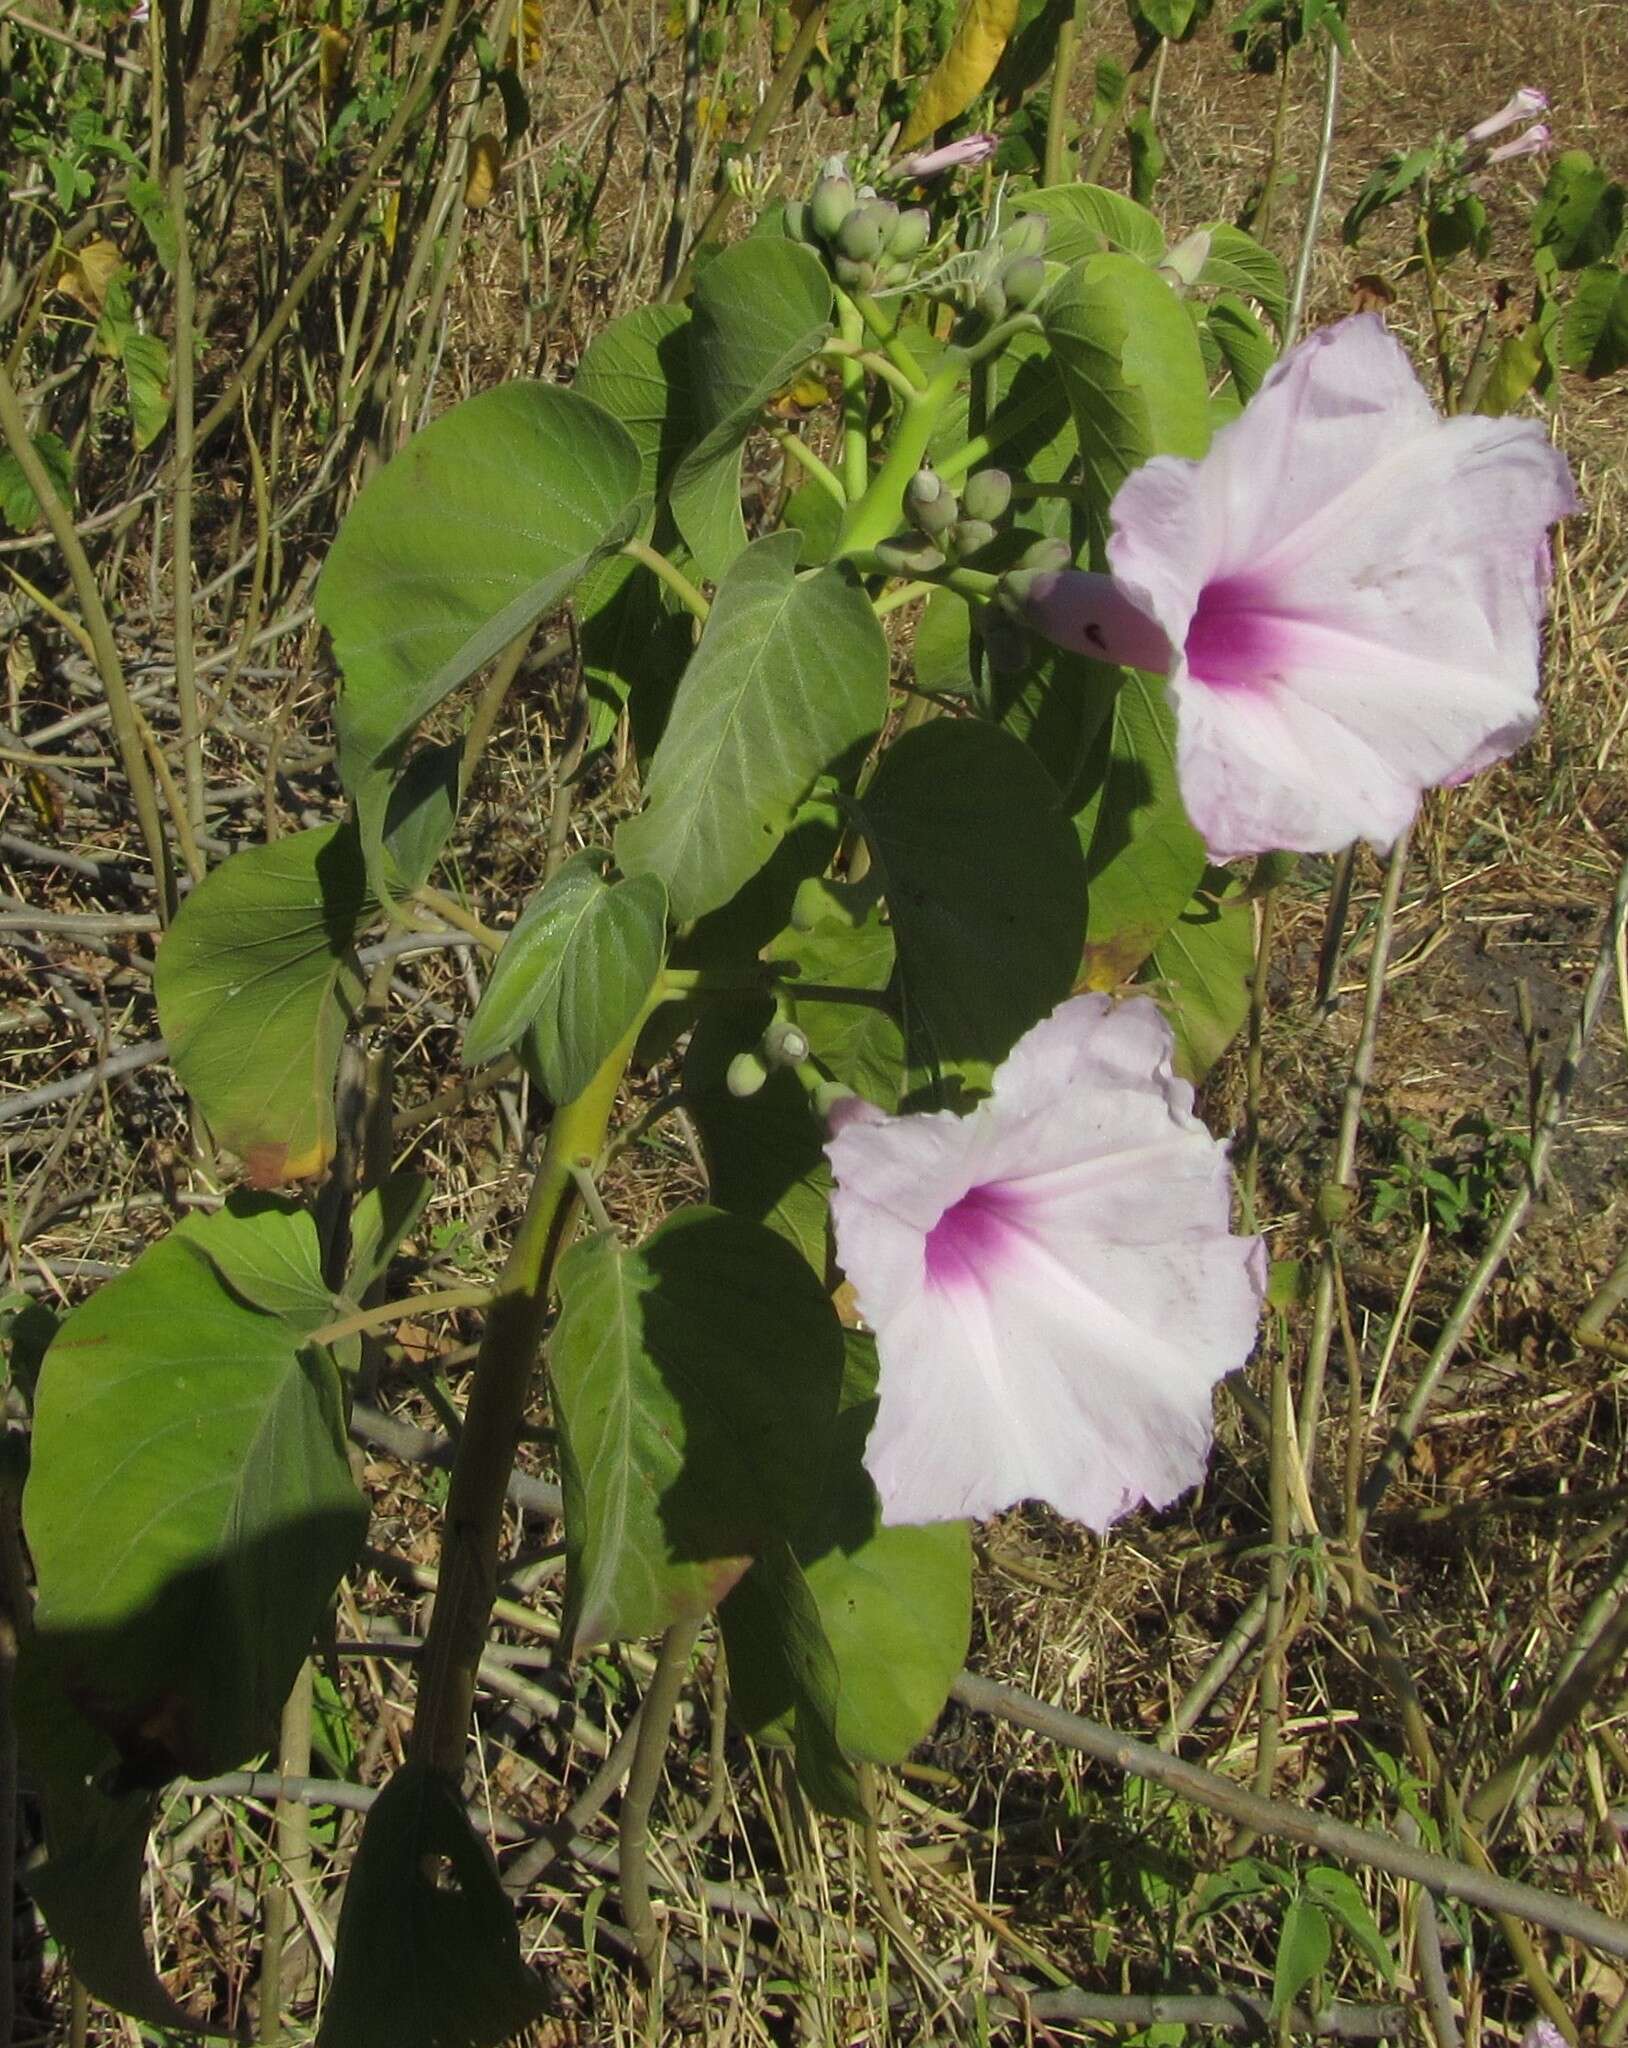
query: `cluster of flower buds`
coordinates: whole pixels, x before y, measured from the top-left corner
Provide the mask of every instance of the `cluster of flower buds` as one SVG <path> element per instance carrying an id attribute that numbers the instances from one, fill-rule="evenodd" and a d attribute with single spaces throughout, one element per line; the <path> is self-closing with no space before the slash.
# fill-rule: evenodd
<path id="1" fill-rule="evenodd" d="M 928 464 L 917 470 L 906 486 L 903 499 L 904 514 L 913 531 L 896 535 L 876 550 L 885 565 L 901 574 L 925 574 L 951 563 L 968 560 L 994 541 L 998 523 L 1004 519 L 1012 498 L 1012 481 L 1004 471 L 989 468 L 970 477 L 960 495 Z"/>
<path id="2" fill-rule="evenodd" d="M 787 1017 L 777 1014 L 767 1027 L 757 1047 L 734 1055 L 726 1074 L 726 1086 L 730 1094 L 744 1100 L 759 1092 L 775 1069 L 799 1067 L 809 1060 L 811 1051 L 808 1035 Z"/>
<path id="3" fill-rule="evenodd" d="M 806 202 L 793 200 L 785 208 L 788 233 L 826 251 L 837 281 L 848 290 L 865 292 L 907 281 L 914 261 L 926 247 L 931 235 L 931 219 L 925 208 L 901 208 L 893 201 L 879 197 L 872 185 L 855 186 L 841 156 L 828 159 Z"/>
<path id="4" fill-rule="evenodd" d="M 1004 319 L 1009 311 L 1023 311 L 1033 306 L 1045 291 L 1046 277 L 1043 255 L 1050 223 L 1045 216 L 1023 214 L 1003 228 L 988 249 L 988 269 L 975 298 L 976 310 L 992 324 Z"/>

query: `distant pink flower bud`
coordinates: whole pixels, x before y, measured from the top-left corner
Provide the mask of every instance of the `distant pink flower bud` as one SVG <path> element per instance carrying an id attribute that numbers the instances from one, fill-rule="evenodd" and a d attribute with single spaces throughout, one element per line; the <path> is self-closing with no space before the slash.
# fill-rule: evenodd
<path id="1" fill-rule="evenodd" d="M 1552 133 L 1547 124 L 1538 123 L 1529 128 L 1519 137 L 1490 151 L 1486 160 L 1488 166 L 1541 153 L 1551 145 Z"/>
<path id="2" fill-rule="evenodd" d="M 1107 556 L 1120 606 L 1066 584 L 1051 600 L 1063 616 L 1060 642 L 1133 667 L 1149 665 L 1148 620 L 1166 636 L 1180 793 L 1214 861 L 1271 851 L 1331 852 L 1360 839 L 1384 849 L 1410 824 L 1424 789 L 1464 779 L 1516 750 L 1537 724 L 1541 629 L 1549 576 L 1548 527 L 1579 507 L 1568 465 L 1535 420 L 1437 415 L 1402 349 L 1373 314 L 1324 328 L 1287 352 L 1199 462 L 1161 455 L 1130 475 L 1113 500 Z"/>
<path id="3" fill-rule="evenodd" d="M 1548 2020 L 1540 2019 L 1532 2023 L 1522 2036 L 1521 2048 L 1565 2048 L 1565 2040 L 1559 2028 Z"/>
<path id="4" fill-rule="evenodd" d="M 1100 1531 L 1139 1503 L 1164 1506 L 1202 1479 L 1211 1440 L 1211 1387 L 1250 1356 L 1267 1276 L 1262 1240 L 1229 1234 L 1230 1177 L 1225 1148 L 1193 1114 L 1193 1087 L 1172 1072 L 1172 1029 L 1151 999 L 1070 998 L 1021 1038 L 993 1077 L 991 1095 L 968 1114 L 847 1111 L 828 1136 L 837 1256 L 879 1349 L 878 1412 L 864 1455 L 887 1524 L 987 1516 L 1023 1498 L 1039 1498 Z"/>
<path id="5" fill-rule="evenodd" d="M 1550 103 L 1546 94 L 1537 88 L 1522 85 L 1502 108 L 1465 132 L 1462 139 L 1467 146 L 1474 147 L 1510 127 L 1548 111 Z"/>
<path id="6" fill-rule="evenodd" d="M 890 167 L 890 177 L 927 181 L 955 168 L 980 165 L 994 154 L 999 145 L 999 138 L 991 133 L 977 133 L 934 150 L 917 151 L 908 155 Z"/>

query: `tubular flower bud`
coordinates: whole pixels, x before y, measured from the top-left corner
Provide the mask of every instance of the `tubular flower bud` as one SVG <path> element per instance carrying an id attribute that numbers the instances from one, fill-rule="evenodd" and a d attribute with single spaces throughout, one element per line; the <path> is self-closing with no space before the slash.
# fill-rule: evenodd
<path id="1" fill-rule="evenodd" d="M 956 556 L 962 558 L 975 554 L 995 540 L 995 528 L 990 522 L 974 518 L 963 518 L 953 523 L 948 532 L 947 539 Z"/>
<path id="2" fill-rule="evenodd" d="M 1486 160 L 1488 166 L 1540 154 L 1552 145 L 1552 132 L 1547 124 L 1539 123 L 1529 128 L 1517 138 L 1490 151 Z"/>
<path id="3" fill-rule="evenodd" d="M 998 137 L 990 133 L 978 133 L 937 149 L 914 151 L 890 167 L 889 177 L 925 182 L 956 168 L 979 165 L 994 154 L 999 145 Z"/>
<path id="4" fill-rule="evenodd" d="M 1462 139 L 1466 146 L 1474 148 L 1510 127 L 1547 112 L 1550 104 L 1548 97 L 1541 89 L 1522 85 L 1501 108 L 1467 130 Z"/>

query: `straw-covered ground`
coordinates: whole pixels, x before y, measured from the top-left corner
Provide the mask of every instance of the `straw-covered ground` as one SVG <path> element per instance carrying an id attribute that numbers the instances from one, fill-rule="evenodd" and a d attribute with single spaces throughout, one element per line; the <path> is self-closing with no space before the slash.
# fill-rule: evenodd
<path id="1" fill-rule="evenodd" d="M 1218 1396 L 1218 1446 L 1203 1493 L 1100 1541 L 1038 1509 L 981 1529 L 972 1668 L 1305 1807 L 1428 1842 L 1463 1800 L 1498 1872 L 1628 1917 L 1628 1474 L 1628 1332 L 1619 1320 L 1591 1347 L 1578 1322 L 1628 1240 L 1628 971 L 1619 945 L 1580 1072 L 1564 1066 L 1628 841 L 1628 417 L 1623 380 L 1564 377 L 1549 413 L 1587 504 L 1558 539 L 1545 725 L 1521 757 L 1425 807 L 1391 918 L 1381 916 L 1384 864 L 1359 855 L 1327 1001 L 1316 994 L 1334 874 L 1309 860 L 1280 891 L 1261 1029 L 1259 1214 L 1278 1257 L 1301 1259 L 1308 1294 L 1376 942 L 1389 943 L 1316 1426 L 1273 1474 L 1270 1405 L 1300 1398 L 1315 1310 L 1309 1298 L 1273 1311 L 1247 1388 Z M 554 1990 L 545 2041 L 1066 2041 L 1103 2032 L 1079 1995 L 1271 1993 L 1273 1958 L 1295 1888 L 1315 1866 L 1351 1870 L 1392 1961 L 1340 1934 L 1323 1988 L 1366 2009 L 1340 2023 L 1374 2038 L 1512 2042 L 1544 2006 L 1589 2040 L 1628 2039 L 1628 1967 L 1567 1936 L 1445 1906 L 1403 1881 L 1257 1835 L 1175 1793 L 954 1703 L 915 1763 L 878 1785 L 875 1831 L 809 1820 L 777 1759 L 722 1733 L 706 1655 L 680 1713 L 657 1863 L 678 1970 L 661 2019 L 633 1976 L 606 1891 L 614 1837 L 585 1822 L 589 1853 L 555 1862 L 525 1902 L 525 1949 Z M 442 167 L 469 116 L 455 88 L 427 174 L 390 157 L 266 365 L 229 384 L 363 163 L 359 144 L 327 144 L 315 31 L 273 35 L 243 15 L 197 51 L 198 412 L 231 401 L 197 458 L 195 651 L 208 708 L 201 858 L 340 814 L 328 718 L 332 663 L 310 617 L 310 583 L 354 484 L 422 418 L 508 374 L 565 376 L 598 326 L 654 290 L 675 205 L 684 10 L 549 8 L 527 67 L 533 122 L 489 204 L 470 210 Z M 0 539 L 6 684 L 0 743 L 0 1121 L 8 1282 L 42 1308 L 70 1305 L 222 1184 L 194 1152 L 182 1096 L 154 1049 L 151 890 L 61 562 L 38 537 Z M 1382 151 L 1467 126 L 1527 82 L 1549 93 L 1556 142 L 1628 173 L 1628 8 L 1547 0 L 1355 0 L 1307 319 L 1377 304 L 1431 377 L 1436 336 L 1402 209 L 1342 248 L 1338 221 Z M 155 749 L 177 760 L 165 444 L 133 457 L 81 307 L 35 291 L 50 240 L 16 195 L 44 197 L 50 174 L 12 132 L 14 191 L 0 280 L 0 345 L 79 457 L 79 514 Z M 404 960 L 393 998 L 401 1143 L 438 1188 L 403 1268 L 403 1290 L 491 1278 L 517 1216 L 527 1099 L 447 1097 L 470 993 L 452 954 Z M 536 1833 L 588 1784 L 651 1667 L 634 1651 L 561 1664 L 550 1525 L 520 1519 L 471 1796 Z M 444 1477 L 383 1426 L 364 1449 L 373 1563 L 344 1589 L 337 1636 L 399 1645 L 330 1660 L 318 1676 L 318 1770 L 375 1785 L 401 1757 Z M 234 2030 L 252 2026 L 271 1860 L 266 1806 L 176 1794 L 150 1860 L 151 1934 L 176 1986 Z M 1280 112 L 1280 79 L 1239 62 L 1221 11 L 1160 65 L 1158 122 L 1170 157 L 1155 203 L 1172 232 L 1258 208 Z M 527 673 L 481 771 L 443 888 L 501 925 L 536 883 L 565 716 L 558 656 Z M 1525 226 L 1545 165 L 1518 160 L 1484 178 L 1492 246 L 1443 272 L 1445 334 L 1455 361 L 1523 321 L 1532 286 Z M 309 2038 L 359 1814 L 317 1809 L 281 1969 L 294 2038 Z M 774 23 L 731 10 L 704 54 L 691 226 L 706 208 L 720 139 L 741 138 L 773 63 Z M 24 79 L 70 76 L 76 45 L 118 53 L 103 107 L 145 153 L 144 32 L 31 0 L 57 41 L 0 25 Z M 433 1432 L 454 1421 L 476 1325 L 453 1316 L 396 1331 L 378 1396 L 396 1422 Z M 1324 65 L 1308 47 L 1292 60 L 1266 239 L 1293 260 L 1317 153 Z M 20 2042 L 137 2040 L 133 2024 L 73 2005 L 62 1964 L 22 1906 Z M 692 1155 L 675 1134 L 624 1150 L 605 1192 L 617 1218 L 643 1226 L 700 1188 Z M 762 159 L 795 186 L 854 130 L 811 96 L 776 125 Z M 1558 1115 L 1538 1195 L 1460 1329 L 1463 1291 L 1500 1238 L 1558 1074 Z M 1076 99 L 1088 107 L 1092 58 L 1135 48 L 1118 0 L 1087 0 Z M 1204 1091 L 1215 1129 L 1242 1122 L 1248 1057 L 1240 1040 Z M 1394 1471 L 1352 1556 L 1357 1481 L 1390 1446 Z M 1147 2040 L 1216 2039 L 1214 2014 L 1171 2012 Z M 582 816 L 629 802 L 613 748 Z M 1499 1775 L 1542 1708 L 1527 1777 Z M 172 332 L 165 289 L 143 274 L 159 332 Z"/>

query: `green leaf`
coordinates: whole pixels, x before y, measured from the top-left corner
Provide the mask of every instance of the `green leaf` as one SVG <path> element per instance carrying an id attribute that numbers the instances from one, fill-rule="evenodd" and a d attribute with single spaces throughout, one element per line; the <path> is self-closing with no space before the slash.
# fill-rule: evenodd
<path id="1" fill-rule="evenodd" d="M 1159 262 L 1167 245 L 1158 218 L 1138 203 L 1106 188 L 1089 184 L 1065 184 L 1022 195 L 1015 203 L 1017 212 L 1043 214 L 1050 224 L 1046 253 L 1051 260 L 1070 266 L 1106 251 L 1119 251 L 1150 265 Z"/>
<path id="2" fill-rule="evenodd" d="M 484 1843 L 475 1833 L 454 1787 L 425 1765 L 408 1764 L 389 1780 L 370 1810 L 346 1887 L 336 1947 L 335 1973 L 317 2039 L 320 2048 L 496 2048 L 528 2027 L 544 2008 L 544 1985 L 522 1961 L 517 1923 Z"/>
<path id="3" fill-rule="evenodd" d="M 419 746 L 409 757 L 405 766 L 386 787 L 383 777 L 376 780 L 385 793 L 382 817 L 378 820 L 384 884 L 394 898 L 410 894 L 428 880 L 453 829 L 462 795 L 463 743 L 457 740 L 443 744 Z M 368 798 L 376 797 L 375 778 L 368 777 Z"/>
<path id="4" fill-rule="evenodd" d="M 1134 199 L 1144 205 L 1151 201 L 1167 165 L 1168 155 L 1150 113 L 1144 108 L 1137 110 L 1125 124 L 1131 162 L 1131 186 Z"/>
<path id="5" fill-rule="evenodd" d="M 630 434 L 641 460 L 640 495 L 653 499 L 664 492 L 680 457 L 699 429 L 690 394 L 690 369 L 687 332 L 692 315 L 687 307 L 655 304 L 637 308 L 604 327 L 584 352 L 571 388 L 620 421 Z"/>
<path id="6" fill-rule="evenodd" d="M 764 949 L 764 959 L 796 971 L 782 992 L 786 1012 L 806 1033 L 813 1056 L 833 1076 L 887 1109 L 895 1106 L 904 1062 L 903 1038 L 896 1016 L 880 1008 L 798 995 L 799 983 L 881 992 L 888 988 L 896 965 L 896 946 L 891 929 L 874 909 L 857 924 L 841 917 L 824 920 L 806 933 L 788 927 Z"/>
<path id="7" fill-rule="evenodd" d="M 1609 376 L 1628 365 L 1628 274 L 1610 262 L 1599 262 L 1586 267 L 1577 278 L 1575 291 L 1563 319 L 1560 332 L 1560 353 L 1563 364 L 1594 379 Z"/>
<path id="8" fill-rule="evenodd" d="M 758 1555 L 802 1520 L 818 1482 L 842 1374 L 842 1332 L 818 1278 L 785 1240 L 756 1224 L 706 1208 L 671 1216 L 640 1248 L 625 1249 L 603 1234 L 572 1249 L 561 1268 L 561 1317 L 550 1347 L 565 1489 L 568 1568 L 567 1635 L 577 1648 L 611 1639 L 654 1634 L 714 1607 Z"/>
<path id="9" fill-rule="evenodd" d="M 322 1613 L 365 1530 L 366 1507 L 349 1474 L 340 1380 L 329 1354 L 306 1343 L 307 1315 L 264 1313 L 222 1282 L 215 1258 L 282 1300 L 303 1278 L 288 1218 L 221 1213 L 162 1240 L 68 1316 L 42 1367 L 24 1521 L 39 1588 L 31 1656 L 119 1753 L 125 1788 L 234 1768 L 265 1746 Z M 304 1218 L 314 1263 L 315 1227 Z"/>
<path id="10" fill-rule="evenodd" d="M 1085 847 L 1090 906 L 1084 964 L 1087 986 L 1109 991 L 1132 977 L 1186 906 L 1207 865 L 1203 843 L 1186 816 L 1175 774 L 1175 720 L 1160 680 L 1128 669 L 1113 700 L 1112 714 L 1100 748 L 1101 772 L 1091 799 L 1076 815 L 1076 826 Z"/>
<path id="11" fill-rule="evenodd" d="M 1342 222 L 1342 238 L 1347 246 L 1354 246 L 1367 220 L 1376 212 L 1394 203 L 1423 182 L 1436 166 L 1436 148 L 1427 144 L 1408 152 L 1390 152 L 1370 175 Z"/>
<path id="12" fill-rule="evenodd" d="M 886 640 L 862 590 L 846 570 L 834 567 L 797 576 L 798 535 L 780 531 L 751 544 L 726 574 L 680 687 L 646 782 L 646 810 L 617 829 L 616 857 L 627 874 L 658 874 L 668 885 L 674 917 L 684 923 L 724 904 L 771 858 L 817 776 L 849 774 L 885 716 L 888 663 Z"/>
<path id="13" fill-rule="evenodd" d="M 1194 1082 L 1202 1079 L 1240 1029 L 1248 1015 L 1254 956 L 1254 926 L 1250 900 L 1242 893 L 1225 894 L 1231 879 L 1224 870 L 1210 869 L 1192 903 L 1168 929 L 1153 952 L 1142 978 L 1150 984 L 1176 1033 L 1175 1069 Z"/>
<path id="14" fill-rule="evenodd" d="M 919 1079 L 935 1066 L 979 1082 L 1022 1033 L 1068 995 L 1079 964 L 1085 924 L 1085 874 L 1079 842 L 1046 769 L 1019 741 L 986 724 L 940 719 L 909 731 L 890 748 L 855 808 L 882 876 L 898 954 L 898 973 L 912 1074 Z"/>
<path id="15" fill-rule="evenodd" d="M 823 344 L 831 330 L 831 284 L 824 266 L 807 246 L 780 239 L 758 238 L 735 244 L 705 268 L 696 283 L 687 337 L 697 437 L 677 467 L 670 492 L 673 515 L 704 576 L 717 583 L 747 544 L 740 502 L 740 451 L 763 406 Z"/>
<path id="16" fill-rule="evenodd" d="M 1303 1880 L 1304 1893 L 1338 1922 L 1374 1963 L 1388 1984 L 1396 1982 L 1396 1962 L 1390 1946 L 1375 1921 L 1361 1888 L 1347 1872 L 1328 1866 L 1315 1866 L 1305 1872 Z"/>
<path id="17" fill-rule="evenodd" d="M 573 391 L 518 381 L 468 399 L 421 432 L 365 486 L 340 527 L 317 588 L 317 615 L 330 632 L 343 678 L 337 715 L 347 787 L 379 763 L 439 701 L 562 599 L 592 561 L 624 540 L 636 524 L 640 455 L 626 429 L 601 408 Z"/>
<path id="18" fill-rule="evenodd" d="M 163 268 L 171 274 L 175 270 L 178 256 L 175 223 L 163 185 L 151 178 L 139 176 L 131 179 L 125 191 L 126 200 L 139 221 Z"/>
<path id="19" fill-rule="evenodd" d="M 654 875 L 613 883 L 605 879 L 606 855 L 588 850 L 567 861 L 528 905 L 507 938 L 465 1034 L 464 1061 L 472 1067 L 492 1059 L 530 1033 L 530 1048 L 549 1096 L 556 1104 L 574 1101 L 634 1023 L 663 965 L 667 891 Z"/>
<path id="20" fill-rule="evenodd" d="M 693 621 L 689 613 L 670 610 L 661 583 L 641 564 L 626 556 L 613 556 L 588 571 L 577 591 L 578 646 L 590 707 L 589 747 L 594 750 L 608 744 L 623 709 L 631 701 L 632 737 L 641 755 L 653 749 L 693 646 Z"/>
<path id="21" fill-rule="evenodd" d="M 1553 160 L 1542 196 L 1531 220 L 1533 248 L 1552 257 L 1562 269 L 1577 270 L 1613 257 L 1622 235 L 1628 191 L 1597 168 L 1588 153 L 1576 150 L 1563 152 Z"/>
<path id="22" fill-rule="evenodd" d="M 1290 1903 L 1284 1915 L 1274 1965 L 1271 2013 L 1273 2020 L 1281 2020 L 1291 2009 L 1302 1992 L 1317 1978 L 1328 1962 L 1332 1944 L 1328 1922 L 1321 1908 L 1308 1897 L 1298 1897 Z"/>
<path id="23" fill-rule="evenodd" d="M 220 1282 L 245 1305 L 277 1318 L 298 1338 L 304 1339 L 336 1315 L 334 1297 L 323 1276 L 321 1250 L 315 1221 L 310 1210 L 284 1198 L 240 1190 L 233 1193 L 220 1211 L 188 1217 L 173 1232 L 174 1239 L 193 1248 L 211 1266 Z"/>
<path id="24" fill-rule="evenodd" d="M 363 1191 L 352 1213 L 350 1263 L 345 1286 L 351 1298 L 360 1301 L 375 1282 L 383 1278 L 397 1250 L 424 1212 L 433 1189 L 432 1181 L 421 1175 L 401 1169 Z"/>
<path id="25" fill-rule="evenodd" d="M 1211 223 L 1205 230 L 1210 236 L 1209 253 L 1198 279 L 1198 285 L 1238 293 L 1255 300 L 1262 308 L 1280 331 L 1287 312 L 1288 287 L 1283 265 L 1277 256 L 1247 232 L 1225 223 Z"/>
<path id="26" fill-rule="evenodd" d="M 323 827 L 234 854 L 192 891 L 158 949 L 154 977 L 160 1020 L 177 1074 L 222 1143 L 243 1158 L 252 1184 L 268 1186 L 319 1173 L 333 1154 L 335 1139 L 333 1091 L 349 1002 L 360 992 L 350 953 L 358 929 L 371 913 L 355 832 L 347 827 Z"/>
<path id="27" fill-rule="evenodd" d="M 1544 329 L 1540 322 L 1534 320 L 1518 333 L 1507 336 L 1500 346 L 1475 409 L 1488 416 L 1501 417 L 1515 410 L 1530 391 L 1541 395 L 1549 368 Z"/>
<path id="28" fill-rule="evenodd" d="M 121 353 L 135 446 L 142 451 L 158 438 L 168 423 L 171 399 L 169 390 L 170 354 L 164 342 L 153 336 L 133 331 L 125 340 Z"/>
<path id="29" fill-rule="evenodd" d="M 1208 389 L 1195 330 L 1182 302 L 1162 278 L 1135 257 L 1106 253 L 1080 263 L 1047 297 L 1042 317 L 1078 427 L 1083 474 L 1090 493 L 1085 517 L 1097 565 L 1108 533 L 1108 504 L 1127 475 L 1155 454 L 1203 455 L 1209 439 Z"/>
<path id="30" fill-rule="evenodd" d="M 16 533 L 27 533 L 43 522 L 43 515 L 34 493 L 13 454 L 0 451 L 0 515 Z M 74 509 L 73 456 L 66 444 L 55 434 L 42 433 L 33 437 L 33 446 L 60 500 L 70 512 Z"/>
<path id="31" fill-rule="evenodd" d="M 1246 403 L 1260 387 L 1277 354 L 1269 335 L 1247 305 L 1229 293 L 1221 293 L 1207 311 L 1206 326 L 1221 355 L 1241 403 Z"/>

